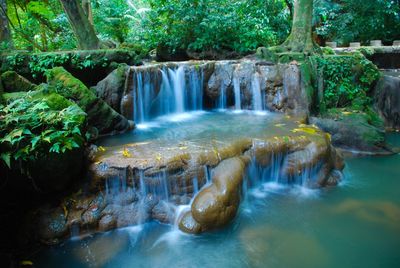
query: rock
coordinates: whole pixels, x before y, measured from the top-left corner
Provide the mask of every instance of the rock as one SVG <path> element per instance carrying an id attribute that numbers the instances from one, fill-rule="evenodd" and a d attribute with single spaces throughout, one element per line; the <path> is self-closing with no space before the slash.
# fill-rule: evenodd
<path id="1" fill-rule="evenodd" d="M 200 224 L 193 218 L 192 213 L 190 210 L 182 214 L 182 215 L 178 221 L 179 221 L 179 229 L 184 232 L 187 233 L 194 234 L 198 234 L 202 232 L 202 228 Z"/>
<path id="2" fill-rule="evenodd" d="M 324 131 L 328 132 L 331 136 L 332 142 L 334 146 L 348 150 L 354 150 L 364 152 L 380 153 L 386 151 L 384 143 L 384 130 L 369 123 L 366 115 L 362 113 L 354 113 L 349 115 L 345 115 L 339 119 L 335 118 L 320 118 L 312 117 L 309 122 L 316 125 Z"/>
<path id="3" fill-rule="evenodd" d="M 214 174 L 212 179 L 213 183 L 199 192 L 196 196 L 191 206 L 192 217 L 205 229 L 213 229 L 224 225 L 231 221 L 235 217 L 240 201 L 240 191 L 245 167 L 245 163 L 240 158 L 236 157 L 222 161 L 214 170 Z"/>
<path id="4" fill-rule="evenodd" d="M 66 217 L 64 211 L 60 206 L 55 209 L 43 209 L 39 211 L 38 221 L 35 227 L 39 238 L 43 243 L 48 244 L 55 244 L 68 233 L 68 229 L 66 223 Z"/>
<path id="5" fill-rule="evenodd" d="M 3 86 L 5 92 L 25 92 L 33 90 L 36 85 L 32 83 L 28 80 L 22 76 L 13 71 L 7 71 L 2 74 L 1 77 L 2 86 Z"/>
<path id="6" fill-rule="evenodd" d="M 120 64 L 117 69 L 111 72 L 106 78 L 99 82 L 95 88 L 97 97 L 101 98 L 103 100 L 112 108 L 117 112 L 121 114 L 121 102 L 122 96 L 124 92 L 127 75 L 127 73 L 130 67 L 125 64 Z"/>
<path id="7" fill-rule="evenodd" d="M 117 223 L 115 218 L 111 215 L 105 215 L 100 219 L 98 227 L 99 231 L 103 232 L 111 230 L 115 228 Z"/>
<path id="8" fill-rule="evenodd" d="M 173 224 L 175 213 L 175 207 L 173 206 L 169 203 L 163 201 L 159 201 L 153 208 L 151 212 L 151 215 L 152 219 L 157 220 L 160 222 L 165 223 L 169 223 Z"/>
<path id="9" fill-rule="evenodd" d="M 46 75 L 49 84 L 57 89 L 57 93 L 68 99 L 77 103 L 79 107 L 87 113 L 87 116 L 89 125 L 96 127 L 100 134 L 108 134 L 118 132 L 128 131 L 131 125 L 126 118 L 119 114 L 109 106 L 109 105 L 99 98 L 80 81 L 74 77 L 64 69 L 61 67 L 57 67 L 48 71 Z"/>
<path id="10" fill-rule="evenodd" d="M 374 92 L 374 104 L 378 111 L 380 115 L 384 120 L 386 127 L 394 129 L 400 129 L 400 78 L 391 76 L 384 75 L 379 81 L 376 86 Z"/>
<path id="11" fill-rule="evenodd" d="M 222 89 L 226 90 L 227 88 L 232 86 L 232 79 L 234 67 L 233 66 L 230 62 L 219 62 L 215 64 L 214 70 L 207 83 L 205 91 L 206 94 L 210 99 L 215 100 L 220 96 L 221 89 Z"/>

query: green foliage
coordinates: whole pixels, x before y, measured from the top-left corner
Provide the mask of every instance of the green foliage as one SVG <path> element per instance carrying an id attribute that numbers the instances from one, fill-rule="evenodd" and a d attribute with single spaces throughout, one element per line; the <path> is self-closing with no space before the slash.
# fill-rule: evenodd
<path id="1" fill-rule="evenodd" d="M 315 2 L 314 16 L 317 34 L 324 39 L 329 40 L 334 40 L 343 45 L 353 41 L 359 41 L 366 44 L 371 40 L 378 39 L 388 43 L 389 44 L 400 36 L 400 2 L 397 0 L 343 0 L 339 1 L 331 0 L 319 0 Z"/>
<path id="2" fill-rule="evenodd" d="M 10 0 L 7 1 L 8 13 L 12 25 L 13 41 L 16 48 L 21 49 L 39 51 L 45 51 L 61 49 L 70 49 L 76 47 L 76 43 L 67 18 L 58 0 L 51 0 L 45 1 L 33 0 Z"/>
<path id="3" fill-rule="evenodd" d="M 318 57 L 317 60 L 318 68 L 322 73 L 324 80 L 324 96 L 323 94 L 324 105 L 327 109 L 332 108 L 337 108 L 351 106 L 357 110 L 364 110 L 370 103 L 370 98 L 368 97 L 368 93 L 371 87 L 380 77 L 380 72 L 374 64 L 361 55 L 355 54 L 356 55 L 342 56 L 334 56 Z"/>
<path id="4" fill-rule="evenodd" d="M 181 49 L 189 49 L 193 51 L 227 50 L 245 53 L 253 50 L 262 45 L 274 45 L 282 42 L 289 32 L 289 16 L 284 1 L 269 1 L 253 0 L 249 1 L 207 0 L 187 1 L 165 0 L 149 0 L 150 10 L 145 16 L 141 25 L 143 37 L 142 41 L 149 47 L 166 46 L 172 50 Z"/>
<path id="5" fill-rule="evenodd" d="M 52 94 L 42 99 L 30 97 L 28 93 L 24 98 L 17 99 L 4 107 L 0 107 L 0 144 L 1 152 L 0 161 L 2 161 L 10 168 L 13 161 L 31 162 L 46 156 L 50 153 L 61 153 L 78 148 L 84 143 L 84 137 L 82 133 L 85 120 L 85 113 L 77 106 L 71 103 L 70 105 L 60 110 L 51 109 L 55 107 L 61 108 L 54 103 L 62 101 L 62 97 L 56 94 Z"/>

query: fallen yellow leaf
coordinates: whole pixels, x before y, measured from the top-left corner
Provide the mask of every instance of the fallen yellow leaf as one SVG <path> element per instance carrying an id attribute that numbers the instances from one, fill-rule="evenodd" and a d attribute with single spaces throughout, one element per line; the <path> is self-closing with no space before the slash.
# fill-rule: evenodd
<path id="1" fill-rule="evenodd" d="M 23 266 L 32 266 L 33 264 L 33 262 L 28 260 L 23 260 L 25 261 L 21 261 L 20 264 Z"/>
<path id="2" fill-rule="evenodd" d="M 133 157 L 132 156 L 128 149 L 126 148 L 124 148 L 123 152 L 122 150 L 122 155 L 127 158 Z"/>

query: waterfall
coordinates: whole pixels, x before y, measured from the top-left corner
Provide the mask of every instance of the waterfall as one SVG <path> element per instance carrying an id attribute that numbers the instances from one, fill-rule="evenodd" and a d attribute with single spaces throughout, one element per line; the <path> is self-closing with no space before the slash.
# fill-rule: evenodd
<path id="1" fill-rule="evenodd" d="M 233 80 L 234 93 L 235 101 L 235 110 L 241 110 L 241 101 L 240 82 L 238 78 L 236 77 L 234 77 Z"/>
<path id="2" fill-rule="evenodd" d="M 189 90 L 186 91 L 186 97 L 189 101 L 189 106 L 191 110 L 202 110 L 203 108 L 203 90 L 204 76 L 203 72 L 197 72 L 196 67 L 192 67 L 190 70 L 189 75 Z"/>
<path id="3" fill-rule="evenodd" d="M 149 119 L 150 110 L 152 101 L 154 97 L 154 83 L 151 82 L 154 80 L 154 75 L 150 72 L 143 72 L 139 71 L 135 73 L 134 80 L 134 85 L 136 89 L 133 93 L 133 98 L 134 106 L 133 117 L 136 122 L 140 123 L 145 121 Z"/>
<path id="4" fill-rule="evenodd" d="M 217 108 L 222 110 L 226 109 L 227 105 L 226 107 L 226 87 L 223 85 L 221 85 L 220 91 L 220 95 L 218 100 L 218 104 Z"/>
<path id="5" fill-rule="evenodd" d="M 252 102 L 253 110 L 257 111 L 261 111 L 264 110 L 263 100 L 262 96 L 261 91 L 259 76 L 255 73 L 252 78 L 251 84 L 252 94 Z"/>
<path id="6" fill-rule="evenodd" d="M 172 69 L 168 69 L 170 79 L 172 83 L 173 87 L 173 91 L 175 103 L 174 112 L 177 113 L 183 113 L 185 110 L 185 97 L 184 99 L 185 93 L 185 73 L 184 66 L 181 66 L 177 68 L 179 69 L 174 70 Z"/>
<path id="7" fill-rule="evenodd" d="M 142 123 L 158 116 L 174 113 L 183 113 L 189 111 L 193 111 L 202 110 L 203 106 L 203 84 L 204 77 L 202 68 L 185 65 L 181 65 L 178 67 L 162 67 L 159 69 L 149 68 L 136 71 L 133 77 L 134 81 L 133 100 L 134 105 L 133 117 L 135 122 Z M 159 92 L 157 92 L 156 88 L 159 88 Z"/>

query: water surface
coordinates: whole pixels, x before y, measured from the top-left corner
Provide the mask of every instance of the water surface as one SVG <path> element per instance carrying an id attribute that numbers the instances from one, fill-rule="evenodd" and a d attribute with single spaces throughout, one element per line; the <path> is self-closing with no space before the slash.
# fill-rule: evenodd
<path id="1" fill-rule="evenodd" d="M 222 230 L 197 236 L 183 234 L 174 227 L 153 222 L 140 226 L 135 226 L 98 235 L 81 240 L 68 241 L 61 245 L 41 252 L 34 262 L 40 267 L 206 267 L 369 267 L 400 267 L 400 154 L 391 156 L 354 158 L 346 160 L 345 179 L 338 187 L 327 188 L 319 190 L 309 190 L 299 187 L 268 183 L 256 188 L 248 190 L 237 217 L 231 225 Z M 400 146 L 400 135 L 391 135 L 390 140 Z"/>

